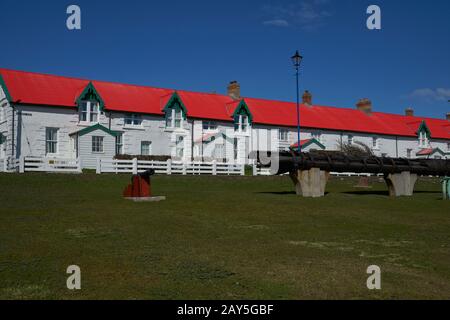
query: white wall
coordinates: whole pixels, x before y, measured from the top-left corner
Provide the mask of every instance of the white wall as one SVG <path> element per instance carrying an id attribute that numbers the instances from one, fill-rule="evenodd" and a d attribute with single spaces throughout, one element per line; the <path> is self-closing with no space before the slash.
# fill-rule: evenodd
<path id="1" fill-rule="evenodd" d="M 78 151 L 79 157 L 82 162 L 81 164 L 83 168 L 88 168 L 92 169 L 96 168 L 97 158 L 108 159 L 112 159 L 115 154 L 115 137 L 103 131 L 103 130 L 98 129 L 78 137 Z M 98 136 L 103 137 L 103 152 L 97 153 L 92 152 L 92 136 Z"/>
<path id="2" fill-rule="evenodd" d="M 59 128 L 58 137 L 58 157 L 67 158 L 75 156 L 69 135 L 87 126 L 78 124 L 78 110 L 74 108 L 46 106 L 30 106 L 16 105 L 14 141 L 17 149 L 16 156 L 45 156 L 45 127 L 52 127 Z M 201 139 L 202 135 L 206 133 L 203 128 L 201 119 L 188 119 L 183 122 L 183 128 L 172 130 L 165 128 L 165 120 L 163 116 L 149 115 L 143 115 L 142 127 L 136 128 L 131 128 L 124 125 L 125 113 L 108 111 L 100 116 L 99 123 L 113 130 L 123 132 L 123 153 L 136 155 L 141 153 L 141 141 L 152 141 L 152 155 L 170 155 L 175 156 L 176 144 L 176 136 L 184 136 L 184 160 L 190 159 L 192 154 L 192 141 Z M 286 148 L 297 141 L 297 132 L 295 127 L 286 128 L 288 132 L 288 142 L 278 141 L 278 127 L 255 124 L 247 133 L 234 132 L 234 123 L 223 121 L 217 121 L 219 137 L 223 132 L 227 137 L 224 143 L 226 159 L 234 159 L 234 138 L 238 140 L 238 163 L 246 163 L 248 153 L 255 150 L 274 150 Z M 317 129 L 302 128 L 301 135 L 301 140 L 311 138 L 314 132 L 321 132 L 320 142 L 325 145 L 327 150 L 338 150 L 339 140 L 346 142 L 349 134 L 354 135 L 354 141 L 360 141 L 372 147 L 372 137 L 378 137 L 378 148 L 373 150 L 377 156 L 384 154 L 394 157 L 406 157 L 408 148 L 412 150 L 411 154 L 413 158 L 420 149 L 417 137 L 398 137 Z M 7 138 L 6 149 L 7 156 L 12 155 L 12 120 L 13 110 L 6 98 L 4 93 L 0 88 L 0 105 L 5 115 L 0 121 L 0 132 Z M 438 148 L 445 152 L 450 152 L 447 140 L 437 140 L 431 139 L 431 147 Z M 115 145 L 112 152 L 107 155 L 112 157 L 115 152 Z"/>

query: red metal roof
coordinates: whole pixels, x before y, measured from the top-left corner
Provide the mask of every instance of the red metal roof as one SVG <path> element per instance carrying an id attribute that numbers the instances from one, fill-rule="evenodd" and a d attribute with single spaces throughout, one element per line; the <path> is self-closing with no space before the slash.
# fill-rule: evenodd
<path id="1" fill-rule="evenodd" d="M 333 130 L 416 137 L 421 122 L 425 121 L 431 132 L 431 138 L 450 139 L 450 120 L 416 117 L 374 112 L 369 115 L 355 109 L 341 108 L 325 106 L 312 106 L 300 105 L 301 127 Z M 13 102 L 28 104 L 58 106 L 76 108 L 76 100 L 90 81 L 89 80 L 42 74 L 4 69 L 0 69 L 0 74 L 3 78 Z M 175 91 L 171 89 L 165 89 L 143 86 L 97 81 L 93 80 L 92 83 L 104 101 L 106 110 L 163 115 L 163 108 Z M 225 95 L 184 91 L 177 91 L 188 112 L 188 117 L 229 121 L 233 121 L 232 115 L 239 102 Z M 293 127 L 297 126 L 296 103 L 252 98 L 243 98 L 252 114 L 254 123 L 280 126 Z"/>
<path id="2" fill-rule="evenodd" d="M 313 139 L 304 139 L 300 140 L 300 146 L 302 146 L 311 141 Z M 289 147 L 293 148 L 297 148 L 298 146 L 298 142 L 296 142 Z"/>
<path id="3" fill-rule="evenodd" d="M 425 148 L 427 149 L 423 149 L 418 152 L 417 151 L 417 155 L 429 155 L 433 153 L 434 149 L 432 148 Z"/>

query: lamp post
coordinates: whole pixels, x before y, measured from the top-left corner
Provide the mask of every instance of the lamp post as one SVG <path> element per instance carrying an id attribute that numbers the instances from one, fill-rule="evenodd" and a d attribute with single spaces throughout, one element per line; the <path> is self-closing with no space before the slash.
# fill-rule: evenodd
<path id="1" fill-rule="evenodd" d="M 299 53 L 298 49 L 293 57 L 291 57 L 294 66 L 296 70 L 296 84 L 297 104 L 297 128 L 298 146 L 298 150 L 299 154 L 301 152 L 300 131 L 300 113 L 299 92 L 299 70 L 301 62 L 303 58 Z"/>

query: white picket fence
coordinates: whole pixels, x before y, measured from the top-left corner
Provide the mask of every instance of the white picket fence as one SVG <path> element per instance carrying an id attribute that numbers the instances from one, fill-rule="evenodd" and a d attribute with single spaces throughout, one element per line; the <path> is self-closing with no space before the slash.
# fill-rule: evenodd
<path id="1" fill-rule="evenodd" d="M 135 159 L 127 160 L 122 160 L 106 159 L 98 158 L 96 166 L 96 174 L 107 173 L 129 173 L 134 174 L 145 171 L 149 169 L 154 169 L 157 174 L 165 174 L 170 175 L 174 174 L 189 175 L 245 175 L 245 166 L 241 164 L 225 163 L 213 161 L 209 162 L 191 161 L 186 162 L 169 160 L 165 161 L 147 161 Z M 67 173 L 80 173 L 82 172 L 80 159 L 45 158 L 39 157 L 23 157 L 16 159 L 10 157 L 0 159 L 0 172 L 44 172 Z M 259 168 L 254 164 L 252 174 L 255 176 L 271 176 L 270 168 Z M 361 176 L 373 176 L 370 174 L 358 173 L 336 173 L 332 172 L 331 175 L 340 177 Z"/>
<path id="2" fill-rule="evenodd" d="M 19 172 L 44 172 L 67 173 L 82 173 L 81 164 L 79 159 L 48 158 L 35 157 L 23 157 L 19 159 Z"/>
<path id="3" fill-rule="evenodd" d="M 214 161 L 210 162 L 186 161 L 187 162 L 169 160 L 165 161 L 147 161 L 134 159 L 130 160 L 112 160 L 99 158 L 97 161 L 96 172 L 97 174 L 106 173 L 135 173 L 142 172 L 153 168 L 157 174 L 181 174 L 185 175 L 189 174 L 196 175 L 245 175 L 245 165 L 226 163 L 222 163 Z"/>
<path id="4" fill-rule="evenodd" d="M 1 158 L 0 161 L 0 172 L 10 173 L 19 171 L 20 163 L 19 159 L 17 159 L 10 157 L 6 157 L 8 158 Z"/>

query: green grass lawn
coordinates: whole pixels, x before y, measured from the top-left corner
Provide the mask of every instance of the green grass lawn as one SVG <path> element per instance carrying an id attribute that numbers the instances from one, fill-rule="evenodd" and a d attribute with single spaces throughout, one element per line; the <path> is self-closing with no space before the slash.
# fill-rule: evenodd
<path id="1" fill-rule="evenodd" d="M 0 299 L 319 299 L 450 298 L 450 202 L 441 200 L 439 180 L 420 181 L 412 198 L 388 198 L 385 184 L 375 181 L 370 189 L 354 189 L 355 180 L 334 178 L 328 183 L 326 197 L 318 199 L 305 199 L 292 194 L 293 186 L 288 177 L 157 176 L 153 180 L 154 194 L 167 196 L 167 200 L 159 203 L 135 203 L 122 199 L 121 192 L 130 179 L 125 175 L 0 174 Z M 374 263 L 382 268 L 382 291 L 369 291 L 366 286 L 366 268 Z M 82 291 L 69 291 L 66 287 L 66 268 L 73 264 L 80 266 L 82 275 Z"/>

